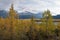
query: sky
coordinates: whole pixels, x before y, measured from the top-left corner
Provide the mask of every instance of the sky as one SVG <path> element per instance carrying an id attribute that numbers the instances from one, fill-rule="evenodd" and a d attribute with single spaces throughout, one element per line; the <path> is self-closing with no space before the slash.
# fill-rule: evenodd
<path id="1" fill-rule="evenodd" d="M 47 10 L 48 8 L 50 10 L 52 15 L 56 15 L 60 14 L 60 0 L 0 0 L 0 10 L 9 10 L 10 7 L 13 2 L 14 6 L 14 9 L 18 11 L 18 12 L 27 11 L 34 12 L 35 13 Z"/>

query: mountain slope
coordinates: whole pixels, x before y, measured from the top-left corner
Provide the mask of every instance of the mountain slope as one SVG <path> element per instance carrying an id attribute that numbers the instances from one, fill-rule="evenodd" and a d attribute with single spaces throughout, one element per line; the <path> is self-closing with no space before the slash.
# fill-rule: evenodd
<path id="1" fill-rule="evenodd" d="M 41 17 L 42 13 L 38 13 L 36 14 L 29 12 L 26 11 L 26 12 L 19 13 L 19 18 L 24 19 L 28 19 L 32 17 L 33 15 L 34 17 L 35 18 L 41 18 L 42 16 Z"/>
<path id="2" fill-rule="evenodd" d="M 8 14 L 9 13 L 4 10 L 0 10 L 0 17 L 6 18 Z"/>
<path id="3" fill-rule="evenodd" d="M 26 12 L 16 13 L 19 15 L 19 19 L 30 19 L 33 15 L 35 19 L 36 17 L 37 19 L 42 18 L 42 12 L 37 13 L 35 14 L 31 12 L 25 11 Z M 0 17 L 6 18 L 8 16 L 8 12 L 4 10 L 0 10 Z M 57 16 L 52 16 L 54 20 L 55 19 L 60 19 L 60 15 L 55 15 Z"/>

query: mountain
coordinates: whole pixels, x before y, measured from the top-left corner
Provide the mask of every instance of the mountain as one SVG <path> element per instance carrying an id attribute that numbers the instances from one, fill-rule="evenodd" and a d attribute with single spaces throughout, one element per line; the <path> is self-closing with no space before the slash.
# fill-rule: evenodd
<path id="1" fill-rule="evenodd" d="M 57 16 L 51 16 L 55 19 L 60 19 L 60 15 L 55 15 Z"/>
<path id="2" fill-rule="evenodd" d="M 35 18 L 41 18 L 42 13 L 39 13 L 35 14 L 31 12 L 25 11 L 26 12 L 17 13 L 19 14 L 19 18 L 24 19 L 30 19 L 33 15 L 34 17 Z"/>
<path id="3" fill-rule="evenodd" d="M 42 13 L 40 12 L 36 14 L 34 14 L 34 17 L 37 19 L 42 18 Z"/>
<path id="4" fill-rule="evenodd" d="M 31 18 L 31 17 L 33 13 L 26 11 L 24 12 L 18 13 L 20 19 L 27 19 Z"/>
<path id="5" fill-rule="evenodd" d="M 35 14 L 31 12 L 26 11 L 24 12 L 18 13 L 19 17 L 19 19 L 28 19 L 32 17 L 33 15 L 34 17 L 35 18 L 41 18 L 42 13 L 40 13 L 40 12 Z M 8 14 L 8 12 L 4 10 L 0 10 L 0 17 L 6 18 Z"/>
<path id="6" fill-rule="evenodd" d="M 8 12 L 4 10 L 0 10 L 0 17 L 6 18 L 8 14 Z"/>
<path id="7" fill-rule="evenodd" d="M 33 17 L 37 19 L 42 18 L 42 12 L 36 13 L 36 14 L 31 12 L 25 11 L 26 12 L 22 12 L 18 13 L 19 17 L 19 19 L 29 19 L 33 16 L 35 16 Z M 0 17 L 6 18 L 8 14 L 8 12 L 4 10 L 0 10 Z M 52 16 L 54 20 L 55 19 L 60 19 L 60 15 L 55 15 L 57 16 Z"/>

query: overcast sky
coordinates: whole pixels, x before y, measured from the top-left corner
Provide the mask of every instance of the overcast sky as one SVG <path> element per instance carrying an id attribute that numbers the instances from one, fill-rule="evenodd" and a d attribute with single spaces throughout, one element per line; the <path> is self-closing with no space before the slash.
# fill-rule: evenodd
<path id="1" fill-rule="evenodd" d="M 8 10 L 9 9 L 11 4 L 13 3 L 14 5 L 14 9 L 18 11 L 24 11 L 37 12 L 43 11 L 49 9 L 53 15 L 60 14 L 60 0 L 0 0 L 0 10 Z"/>

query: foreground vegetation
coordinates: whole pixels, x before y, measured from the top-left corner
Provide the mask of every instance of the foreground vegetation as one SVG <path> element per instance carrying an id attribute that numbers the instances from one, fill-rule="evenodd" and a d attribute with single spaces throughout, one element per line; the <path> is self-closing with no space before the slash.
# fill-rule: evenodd
<path id="1" fill-rule="evenodd" d="M 0 40 L 60 40 L 60 23 L 59 23 L 56 25 L 54 24 L 53 19 L 51 15 L 49 10 L 48 10 L 44 12 L 42 17 L 44 18 L 40 19 L 41 21 L 40 22 L 42 23 L 37 24 L 35 20 L 34 21 L 34 16 L 31 17 L 31 19 L 26 19 L 28 20 L 24 19 L 19 19 L 18 15 L 16 15 L 14 9 L 13 11 L 13 7 L 12 7 L 9 12 L 9 13 L 8 17 L 4 19 L 5 18 L 0 17 Z"/>

